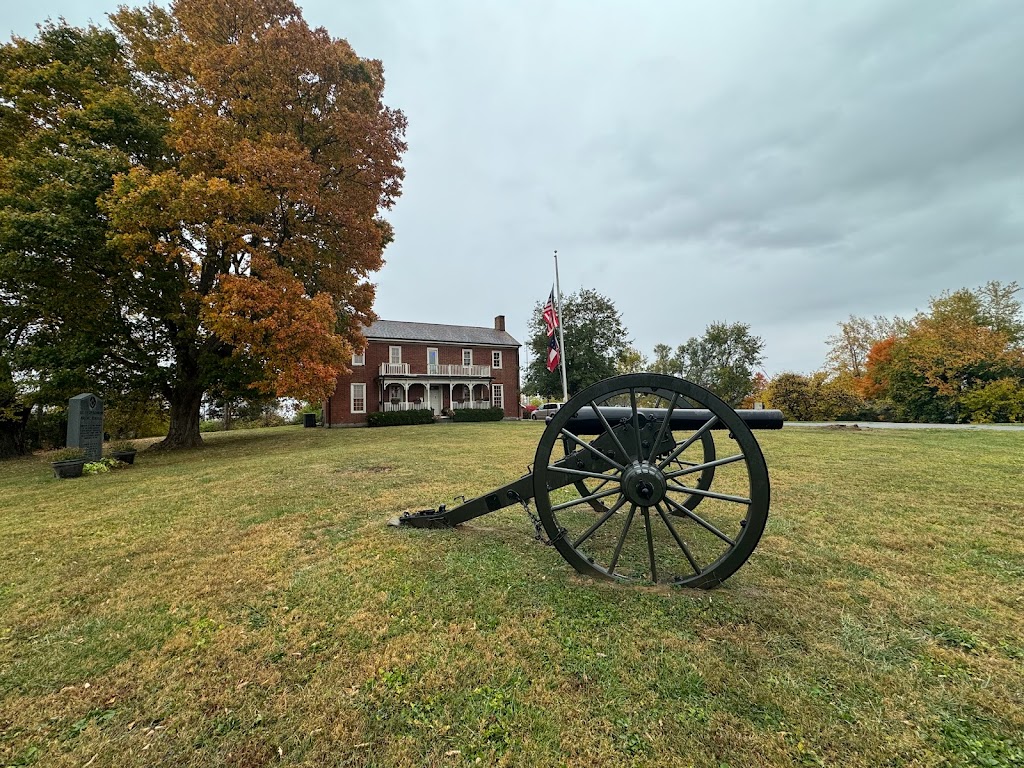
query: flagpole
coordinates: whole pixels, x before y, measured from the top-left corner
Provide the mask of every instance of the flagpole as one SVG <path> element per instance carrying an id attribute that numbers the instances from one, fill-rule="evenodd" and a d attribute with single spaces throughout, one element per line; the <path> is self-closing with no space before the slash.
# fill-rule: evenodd
<path id="1" fill-rule="evenodd" d="M 566 366 L 566 352 L 563 329 L 564 321 L 559 280 L 557 252 L 557 248 L 554 253 L 556 288 L 557 311 L 559 320 L 558 325 L 560 352 L 561 376 L 563 391 L 563 403 L 568 401 Z"/>

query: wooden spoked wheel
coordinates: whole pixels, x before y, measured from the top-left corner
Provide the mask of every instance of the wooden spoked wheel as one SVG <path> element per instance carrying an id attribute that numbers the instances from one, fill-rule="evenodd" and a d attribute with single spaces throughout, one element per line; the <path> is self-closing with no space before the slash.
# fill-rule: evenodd
<path id="1" fill-rule="evenodd" d="M 658 374 L 628 374 L 596 383 L 569 400 L 549 421 L 536 450 L 533 473 L 534 501 L 544 529 L 558 551 L 577 571 L 625 582 L 644 584 L 666 583 L 703 588 L 716 587 L 744 564 L 757 545 L 767 521 L 770 487 L 765 460 L 752 431 L 726 403 L 710 392 L 686 380 Z M 573 423 L 605 406 L 617 406 L 625 415 L 614 423 L 605 422 L 598 436 L 573 433 Z M 676 429 L 673 418 L 690 408 L 700 409 L 700 423 Z M 567 446 L 580 455 L 579 470 L 566 460 Z M 651 412 L 652 402 L 662 410 Z"/>

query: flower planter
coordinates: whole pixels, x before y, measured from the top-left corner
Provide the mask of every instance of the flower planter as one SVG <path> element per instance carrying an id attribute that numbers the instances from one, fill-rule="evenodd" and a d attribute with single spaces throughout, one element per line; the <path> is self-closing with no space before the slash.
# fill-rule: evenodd
<path id="1" fill-rule="evenodd" d="M 111 457 L 119 461 L 129 465 L 133 464 L 137 451 L 133 450 L 129 451 L 117 451 L 109 453 Z"/>
<path id="2" fill-rule="evenodd" d="M 61 461 L 50 463 L 56 478 L 64 479 L 82 477 L 84 467 L 88 459 L 74 459 L 72 460 Z"/>

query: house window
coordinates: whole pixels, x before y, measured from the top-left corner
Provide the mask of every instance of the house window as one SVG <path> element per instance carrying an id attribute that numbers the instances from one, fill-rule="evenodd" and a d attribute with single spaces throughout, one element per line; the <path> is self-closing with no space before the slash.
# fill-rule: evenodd
<path id="1" fill-rule="evenodd" d="M 473 363 L 473 355 L 471 349 L 462 349 L 462 362 L 463 366 L 471 366 Z"/>
<path id="2" fill-rule="evenodd" d="M 436 373 L 436 368 L 438 365 L 438 348 L 427 348 L 427 357 L 428 373 Z"/>
<path id="3" fill-rule="evenodd" d="M 365 366 L 365 352 L 363 353 L 354 353 L 352 356 L 352 366 Z"/>
<path id="4" fill-rule="evenodd" d="M 498 408 L 503 408 L 503 384 L 492 384 L 492 398 L 491 407 Z"/>
<path id="5" fill-rule="evenodd" d="M 389 346 L 389 361 L 391 364 L 398 365 L 402 363 L 402 350 L 401 346 Z"/>
<path id="6" fill-rule="evenodd" d="M 502 355 L 501 351 L 492 351 L 492 367 L 498 369 L 502 369 Z"/>
<path id="7" fill-rule="evenodd" d="M 390 399 L 402 399 L 402 388 L 398 385 L 392 385 L 390 388 Z"/>
<path id="8" fill-rule="evenodd" d="M 351 413 L 366 413 L 365 383 L 351 383 Z"/>

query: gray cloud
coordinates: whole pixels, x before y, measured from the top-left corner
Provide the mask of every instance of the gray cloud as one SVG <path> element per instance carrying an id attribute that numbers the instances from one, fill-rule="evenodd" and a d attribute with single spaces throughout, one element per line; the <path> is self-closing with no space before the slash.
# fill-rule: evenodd
<path id="1" fill-rule="evenodd" d="M 391 216 L 398 236 L 378 277 L 378 312 L 385 318 L 485 325 L 499 312 L 522 341 L 534 302 L 545 299 L 553 279 L 551 251 L 559 248 L 563 290 L 592 287 L 614 299 L 639 348 L 648 353 L 658 341 L 677 345 L 715 320 L 746 321 L 767 341 L 766 370 L 812 370 L 824 361 L 825 339 L 848 314 L 910 314 L 944 289 L 1024 278 L 1024 104 L 1017 81 L 1024 66 L 1024 6 L 1014 0 L 975 0 L 969 3 L 904 2 L 642 2 L 637 4 L 573 1 L 505 4 L 464 1 L 366 3 L 306 0 L 305 17 L 348 39 L 360 54 L 384 60 L 390 103 L 406 111 L 410 121 L 405 193 Z M 113 5 L 46 0 L 36 10 L 8 13 L 8 23 L 24 35 L 43 14 L 100 19 Z"/>

